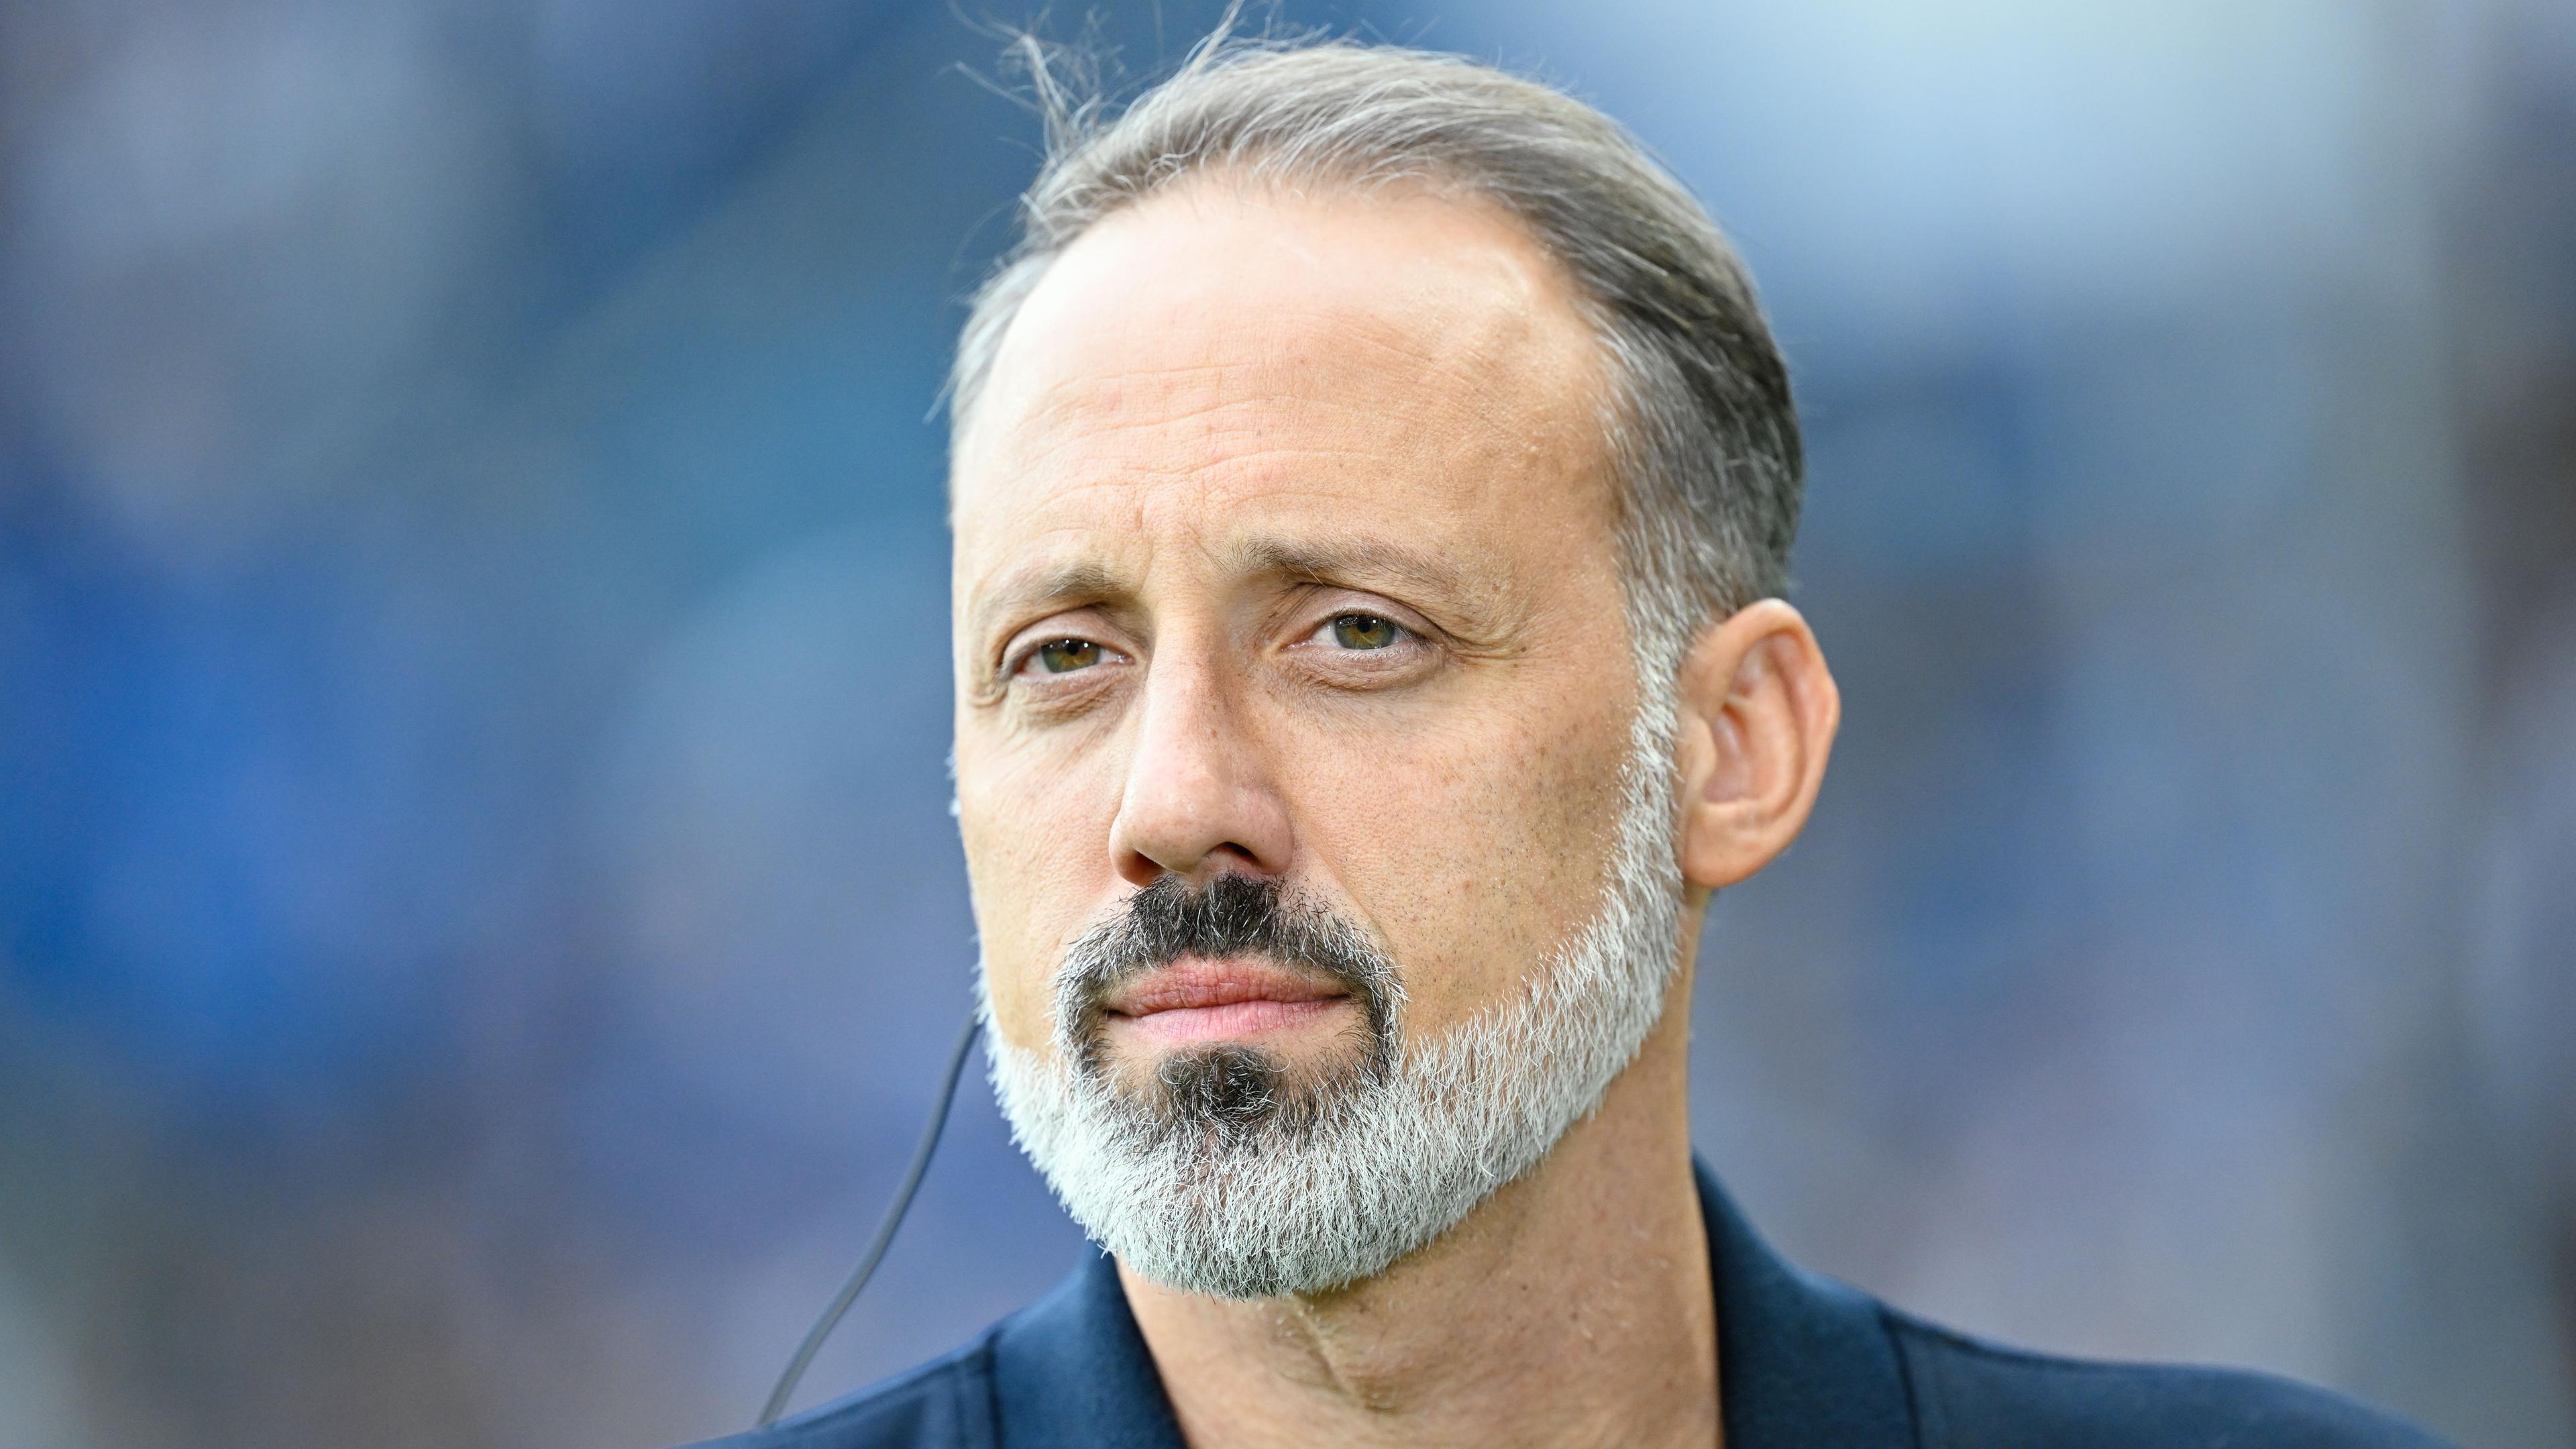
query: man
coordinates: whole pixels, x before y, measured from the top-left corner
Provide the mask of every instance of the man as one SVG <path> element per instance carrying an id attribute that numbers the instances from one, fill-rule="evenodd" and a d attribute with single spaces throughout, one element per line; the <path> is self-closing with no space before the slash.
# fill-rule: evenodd
<path id="1" fill-rule="evenodd" d="M 1550 90 L 1452 58 L 1354 45 L 1213 44 L 1110 123 L 1059 110 L 1020 249 L 977 299 L 955 367 L 953 445 L 958 811 L 975 894 L 993 1080 L 1020 1143 L 1107 1256 L 953 1356 L 742 1443 L 807 1446 L 1621 1445 L 1625 1446 L 2420 1445 L 2424 1435 L 2337 1397 L 2246 1374 L 2081 1365 L 1978 1344 L 1796 1271 L 1768 1254 L 1691 1153 L 1684 1081 L 1693 959 L 1708 899 L 1776 857 L 1807 819 L 1838 723 L 1838 695 L 1813 635 L 1783 593 L 1801 480 L 1787 378 L 1738 262 L 1697 204 L 1609 120 Z"/>

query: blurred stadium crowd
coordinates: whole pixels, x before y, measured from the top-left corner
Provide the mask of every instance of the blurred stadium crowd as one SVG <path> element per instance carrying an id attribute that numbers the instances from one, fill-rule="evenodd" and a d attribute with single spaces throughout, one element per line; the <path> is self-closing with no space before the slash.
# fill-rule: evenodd
<path id="1" fill-rule="evenodd" d="M 655 1445 L 738 1427 L 846 1263 L 907 1149 L 969 982 L 972 924 L 947 809 L 946 575 L 936 390 L 953 326 L 1033 164 L 1035 124 L 997 90 L 991 28 L 930 0 L 14 0 L 0 7 L 0 1444 L 38 1446 Z M 1963 1327 L 2090 1353 L 2253 1363 L 2351 1387 L 2483 1449 L 2576 1443 L 2576 10 L 2545 0 L 1654 3 L 1286 4 L 1284 19 L 1495 57 L 1562 81 L 1633 125 L 1710 203 L 1752 260 L 1800 384 L 1813 455 L 1799 593 L 1847 690 L 1845 740 L 1809 839 L 1717 908 L 1697 1011 L 1696 1109 L 1703 1148 L 1794 1255 Z M 808 1381 L 811 1399 L 936 1352 L 1053 1281 L 1081 1247 L 975 1089 L 888 1271 Z M 1210 5 L 1113 6 L 1097 30 L 1142 75 L 1205 29 Z"/>

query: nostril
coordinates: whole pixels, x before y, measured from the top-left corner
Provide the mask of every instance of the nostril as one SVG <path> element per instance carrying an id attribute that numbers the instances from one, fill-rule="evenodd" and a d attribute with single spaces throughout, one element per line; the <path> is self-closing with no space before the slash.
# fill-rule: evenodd
<path id="1" fill-rule="evenodd" d="M 1127 884 L 1141 888 L 1152 885 L 1156 880 L 1169 873 L 1163 865 L 1146 854 L 1135 850 L 1117 851 L 1117 873 Z"/>
<path id="2" fill-rule="evenodd" d="M 1220 875 L 1262 876 L 1269 871 L 1258 852 L 1238 842 L 1226 841 L 1198 853 L 1194 859 L 1165 861 L 1148 852 L 1131 849 L 1118 852 L 1118 872 L 1128 883 L 1142 888 L 1171 877 L 1199 883 Z"/>

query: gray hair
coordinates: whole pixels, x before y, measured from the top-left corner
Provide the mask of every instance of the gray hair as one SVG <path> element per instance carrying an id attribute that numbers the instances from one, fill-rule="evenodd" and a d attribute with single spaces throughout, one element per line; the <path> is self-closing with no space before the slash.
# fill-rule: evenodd
<path id="1" fill-rule="evenodd" d="M 1344 41 L 1240 39 L 1221 26 L 1173 74 L 1112 116 L 1096 95 L 1077 96 L 1044 45 L 1021 39 L 1049 142 L 1042 170 L 1022 199 L 1020 240 L 973 299 L 950 379 L 952 437 L 962 436 L 1012 319 L 1057 256 L 1103 217 L 1202 171 L 1279 184 L 1330 184 L 1363 189 L 1413 180 L 1487 200 L 1512 213 L 1569 272 L 1612 365 L 1613 396 L 1605 426 L 1617 488 L 1629 621 L 1642 664 L 1670 674 L 1702 627 L 1753 600 L 1783 592 L 1800 503 L 1802 454 L 1787 376 L 1740 259 L 1699 203 L 1617 123 L 1559 90 L 1451 55 Z"/>

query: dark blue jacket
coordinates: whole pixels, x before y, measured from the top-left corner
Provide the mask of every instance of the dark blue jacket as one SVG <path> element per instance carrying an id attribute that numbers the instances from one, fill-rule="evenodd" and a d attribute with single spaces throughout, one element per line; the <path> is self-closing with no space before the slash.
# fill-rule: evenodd
<path id="1" fill-rule="evenodd" d="M 1718 1305 L 1723 1428 L 1728 1449 L 2256 1449 L 2438 1449 L 2432 1436 L 2351 1400 L 2273 1377 L 2232 1371 L 2087 1363 L 1996 1347 L 1911 1318 L 1847 1287 L 1797 1271 L 1763 1245 L 1702 1163 L 1698 1175 Z M 766 1431 L 718 1441 L 715 1449 L 1184 1449 L 1170 1407 L 1109 1260 L 1096 1256 L 1047 1296 L 949 1356 Z"/>

